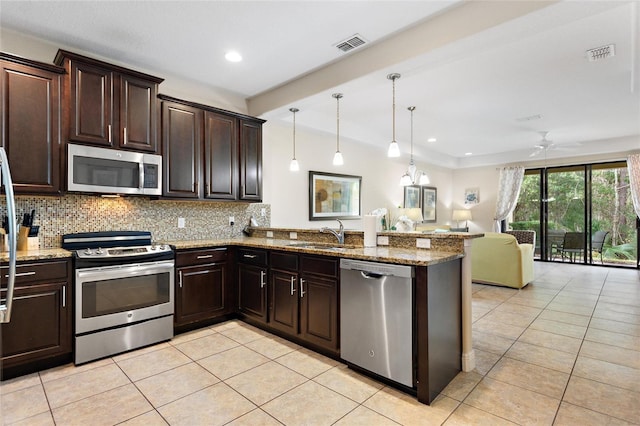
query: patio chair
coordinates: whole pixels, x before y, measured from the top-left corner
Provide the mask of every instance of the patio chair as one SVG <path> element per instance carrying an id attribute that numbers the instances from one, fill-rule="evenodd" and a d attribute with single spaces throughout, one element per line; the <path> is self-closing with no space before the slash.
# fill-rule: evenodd
<path id="1" fill-rule="evenodd" d="M 609 232 L 610 231 L 597 231 L 592 238 L 591 247 L 592 251 L 594 251 L 600 254 L 601 264 L 603 264 L 603 253 L 602 255 L 604 243 Z"/>
<path id="2" fill-rule="evenodd" d="M 563 263 L 566 255 L 573 264 L 577 256 L 582 256 L 584 252 L 585 247 L 584 242 L 584 232 L 567 232 L 564 237 L 563 245 L 561 251 L 562 259 Z"/>
<path id="3" fill-rule="evenodd" d="M 562 230 L 552 230 L 547 231 L 548 252 L 550 260 L 554 259 L 555 255 L 561 254 L 565 236 L 566 231 Z"/>

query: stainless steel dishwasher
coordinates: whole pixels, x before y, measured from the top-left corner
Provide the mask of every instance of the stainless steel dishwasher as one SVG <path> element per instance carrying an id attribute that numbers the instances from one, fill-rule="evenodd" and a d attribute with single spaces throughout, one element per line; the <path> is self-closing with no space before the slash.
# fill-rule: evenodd
<path id="1" fill-rule="evenodd" d="M 341 358 L 349 363 L 407 386 L 413 387 L 413 297 L 412 280 L 415 268 L 409 266 L 386 264 L 341 258 L 340 311 L 340 330 Z"/>

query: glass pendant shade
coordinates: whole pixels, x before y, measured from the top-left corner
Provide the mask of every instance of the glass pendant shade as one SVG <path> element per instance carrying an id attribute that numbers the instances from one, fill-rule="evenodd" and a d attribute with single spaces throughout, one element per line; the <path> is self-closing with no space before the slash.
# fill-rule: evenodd
<path id="1" fill-rule="evenodd" d="M 293 158 L 290 163 L 289 170 L 295 172 L 299 171 L 299 164 L 297 160 L 298 159 Z"/>
<path id="2" fill-rule="evenodd" d="M 340 151 L 336 151 L 333 158 L 333 165 L 337 165 L 336 166 L 345 164 L 344 163 L 344 160 L 342 155 Z"/>
<path id="3" fill-rule="evenodd" d="M 400 181 L 400 185 L 403 186 L 407 186 L 412 185 L 412 181 L 411 178 L 408 173 L 406 173 L 401 177 Z"/>
<path id="4" fill-rule="evenodd" d="M 388 157 L 399 157 L 400 155 L 400 151 L 398 143 L 396 141 L 392 141 L 389 146 L 388 151 Z"/>

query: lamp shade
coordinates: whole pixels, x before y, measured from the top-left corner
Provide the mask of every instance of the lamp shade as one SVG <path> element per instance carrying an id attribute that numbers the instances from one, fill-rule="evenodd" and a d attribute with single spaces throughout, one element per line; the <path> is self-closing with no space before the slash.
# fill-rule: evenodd
<path id="1" fill-rule="evenodd" d="M 421 222 L 423 221 L 422 210 L 421 208 L 409 208 L 405 210 L 405 213 L 407 217 L 408 218 L 414 222 Z"/>
<path id="2" fill-rule="evenodd" d="M 471 210 L 465 209 L 463 210 L 453 210 L 452 219 L 452 220 L 459 221 L 468 220 L 472 220 Z"/>

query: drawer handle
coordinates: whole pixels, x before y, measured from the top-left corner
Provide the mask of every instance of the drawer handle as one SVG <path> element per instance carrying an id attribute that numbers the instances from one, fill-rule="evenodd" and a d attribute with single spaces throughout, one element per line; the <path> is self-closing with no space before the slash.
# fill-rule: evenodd
<path id="1" fill-rule="evenodd" d="M 16 273 L 15 275 L 16 279 L 18 277 L 31 276 L 36 274 L 36 272 L 34 271 L 28 271 L 30 272 Z M 5 275 L 5 278 L 8 278 L 8 275 Z"/>
<path id="2" fill-rule="evenodd" d="M 261 276 L 260 278 L 261 284 L 261 288 L 265 288 L 264 287 L 266 284 L 265 278 L 266 274 L 265 270 L 260 272 Z"/>
<path id="3" fill-rule="evenodd" d="M 110 123 L 108 126 L 108 142 L 111 143 L 112 143 L 112 126 Z"/>
<path id="4" fill-rule="evenodd" d="M 243 256 L 244 258 L 253 259 L 257 257 L 257 255 L 245 254 Z"/>
<path id="5" fill-rule="evenodd" d="M 299 281 L 300 283 L 300 297 L 303 298 L 305 293 L 304 288 L 305 280 L 301 278 Z"/>
<path id="6" fill-rule="evenodd" d="M 197 256 L 197 259 L 204 259 L 211 258 L 214 256 L 210 254 L 208 255 L 201 255 Z"/>
<path id="7" fill-rule="evenodd" d="M 179 287 L 182 288 L 183 286 L 183 278 L 182 280 L 183 276 L 182 271 L 180 271 L 178 272 L 179 278 Z"/>
<path id="8" fill-rule="evenodd" d="M 295 277 L 293 276 L 291 276 L 291 280 L 290 285 L 291 296 L 293 296 L 296 290 L 295 287 Z"/>
<path id="9" fill-rule="evenodd" d="M 62 308 L 65 308 L 66 306 L 66 285 L 62 287 Z"/>

